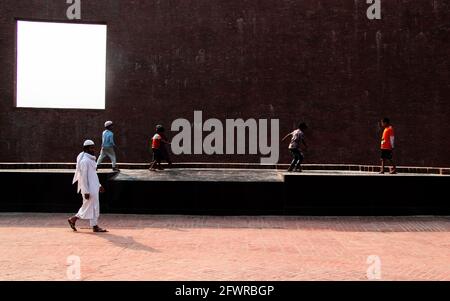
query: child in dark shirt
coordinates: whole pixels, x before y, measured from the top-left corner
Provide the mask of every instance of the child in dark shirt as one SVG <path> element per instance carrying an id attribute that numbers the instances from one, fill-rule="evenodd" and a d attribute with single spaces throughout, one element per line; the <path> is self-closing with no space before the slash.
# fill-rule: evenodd
<path id="1" fill-rule="evenodd" d="M 290 166 L 288 170 L 289 172 L 294 171 L 302 172 L 302 168 L 301 165 L 304 159 L 304 155 L 300 148 L 303 143 L 306 151 L 307 147 L 304 136 L 304 131 L 309 127 L 303 122 L 299 124 L 297 129 L 290 133 L 285 136 L 282 140 L 283 141 L 292 135 L 291 141 L 289 145 L 289 149 L 292 154 L 293 158 Z"/>

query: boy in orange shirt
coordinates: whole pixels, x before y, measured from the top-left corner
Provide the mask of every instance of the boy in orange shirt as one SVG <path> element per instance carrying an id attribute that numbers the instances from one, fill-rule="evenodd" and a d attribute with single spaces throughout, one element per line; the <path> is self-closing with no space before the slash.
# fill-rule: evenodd
<path id="1" fill-rule="evenodd" d="M 151 141 L 153 154 L 153 160 L 149 169 L 151 171 L 155 171 L 156 169 L 163 170 L 161 163 L 162 159 L 164 159 L 164 154 L 162 150 L 162 148 L 165 146 L 161 144 L 170 144 L 170 142 L 166 141 L 163 134 L 165 131 L 164 127 L 160 125 L 156 125 L 156 134 L 153 136 Z M 155 166 L 156 164 L 156 168 L 155 170 Z"/>
<path id="2" fill-rule="evenodd" d="M 381 169 L 380 174 L 384 174 L 384 170 L 385 162 L 389 161 L 393 166 L 389 174 L 396 174 L 396 167 L 393 158 L 394 143 L 395 141 L 394 130 L 390 122 L 390 118 L 385 118 L 381 121 L 381 125 L 383 129 L 384 128 L 381 141 Z"/>

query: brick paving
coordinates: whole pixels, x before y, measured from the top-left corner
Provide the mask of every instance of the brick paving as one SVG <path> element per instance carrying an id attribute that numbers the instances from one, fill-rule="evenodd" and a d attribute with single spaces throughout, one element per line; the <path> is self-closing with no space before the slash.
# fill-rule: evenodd
<path id="1" fill-rule="evenodd" d="M 450 217 L 234 217 L 188 216 L 114 215 L 101 215 L 101 226 L 107 227 L 112 232 L 103 234 L 90 233 L 87 222 L 79 222 L 79 232 L 75 233 L 68 228 L 65 214 L 44 214 L 2 213 L 0 217 L 0 280 L 67 280 L 68 256 L 74 255 L 80 258 L 80 280 L 368 280 L 368 270 L 373 271 L 374 263 L 368 256 L 378 256 L 380 264 L 375 275 L 383 280 L 450 280 Z"/>

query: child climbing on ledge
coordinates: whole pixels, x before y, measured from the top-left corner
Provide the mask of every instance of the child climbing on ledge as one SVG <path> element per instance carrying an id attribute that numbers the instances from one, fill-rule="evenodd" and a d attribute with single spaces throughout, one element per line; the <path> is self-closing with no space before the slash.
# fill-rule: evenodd
<path id="1" fill-rule="evenodd" d="M 293 171 L 302 172 L 301 164 L 304 158 L 304 155 L 300 148 L 302 143 L 307 151 L 307 146 L 304 137 L 304 131 L 308 128 L 305 122 L 299 124 L 297 129 L 290 133 L 285 136 L 282 140 L 283 141 L 292 135 L 291 141 L 289 145 L 289 149 L 292 155 L 293 155 L 293 159 L 290 166 L 288 170 L 289 172 Z"/>

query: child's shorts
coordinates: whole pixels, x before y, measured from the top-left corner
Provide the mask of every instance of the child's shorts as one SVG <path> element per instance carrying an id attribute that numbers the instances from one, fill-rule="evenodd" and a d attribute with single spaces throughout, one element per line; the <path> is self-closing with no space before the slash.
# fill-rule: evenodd
<path id="1" fill-rule="evenodd" d="M 163 159 L 163 155 L 161 151 L 161 149 L 158 149 L 152 148 L 153 156 L 153 161 L 155 161 L 159 162 Z"/>
<path id="2" fill-rule="evenodd" d="M 393 154 L 392 150 L 382 149 L 381 152 L 381 159 L 385 159 L 392 160 L 393 156 Z"/>

